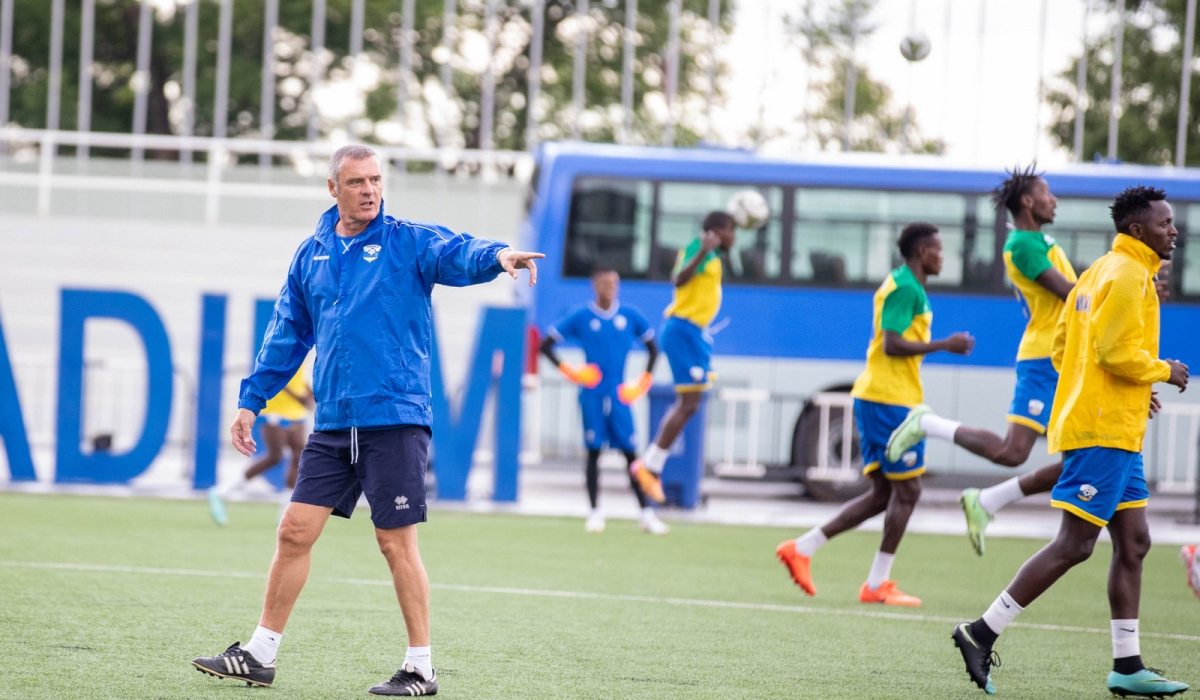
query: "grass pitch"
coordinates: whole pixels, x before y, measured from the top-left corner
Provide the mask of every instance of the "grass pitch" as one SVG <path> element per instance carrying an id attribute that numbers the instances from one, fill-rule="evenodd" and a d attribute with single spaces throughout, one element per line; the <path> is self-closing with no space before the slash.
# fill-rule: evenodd
<path id="1" fill-rule="evenodd" d="M 804 597 L 774 557 L 774 546 L 795 531 L 676 523 L 669 537 L 643 536 L 632 522 L 611 521 L 603 535 L 584 535 L 582 520 L 436 512 L 419 533 L 431 581 L 434 657 L 443 696 L 453 698 L 718 698 L 984 698 L 968 680 L 949 636 L 954 621 L 977 617 L 1041 541 L 990 539 L 987 557 L 977 559 L 964 537 L 908 535 L 892 573 L 905 591 L 924 598 L 917 610 L 863 606 L 856 597 L 879 539 L 875 533 L 848 534 L 827 545 L 813 561 L 818 597 Z M 0 494 L 0 698 L 300 698 L 366 697 L 365 689 L 391 675 L 405 654 L 405 631 L 368 518 L 331 519 L 315 551 L 311 576 L 284 636 L 276 684 L 269 690 L 200 675 L 188 663 L 193 656 L 217 654 L 235 640 L 247 641 L 257 621 L 278 508 L 267 504 L 231 504 L 229 528 L 214 527 L 202 502 Z M 1105 698 L 1104 678 L 1111 665 L 1105 582 L 1110 550 L 1100 544 L 1092 560 L 1072 572 L 1019 619 L 996 646 L 1004 663 L 993 675 L 1004 698 Z M 1200 605 L 1187 590 L 1174 547 L 1155 547 L 1146 562 L 1142 607 L 1143 658 L 1179 680 L 1200 686 Z"/>

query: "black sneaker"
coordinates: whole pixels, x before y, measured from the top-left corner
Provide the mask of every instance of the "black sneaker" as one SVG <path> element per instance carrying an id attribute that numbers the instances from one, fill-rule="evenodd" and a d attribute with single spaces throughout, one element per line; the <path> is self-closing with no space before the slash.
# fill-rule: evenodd
<path id="1" fill-rule="evenodd" d="M 201 672 L 220 678 L 228 678 L 244 681 L 250 686 L 271 687 L 275 674 L 275 664 L 264 665 L 260 663 L 247 651 L 240 646 L 240 642 L 236 642 L 224 652 L 214 657 L 202 657 L 194 659 L 191 663 Z"/>
<path id="2" fill-rule="evenodd" d="M 390 680 L 369 689 L 369 694 L 380 696 L 429 696 L 436 695 L 438 690 L 436 671 L 432 672 L 432 677 L 427 680 L 410 664 L 406 664 L 403 668 L 397 671 Z"/>
<path id="3" fill-rule="evenodd" d="M 975 640 L 970 632 L 970 622 L 964 622 L 955 627 L 951 637 L 961 653 L 971 680 L 988 694 L 995 694 L 996 690 L 990 679 L 990 670 L 993 665 L 997 667 L 1001 666 L 999 656 L 989 647 L 985 647 Z"/>

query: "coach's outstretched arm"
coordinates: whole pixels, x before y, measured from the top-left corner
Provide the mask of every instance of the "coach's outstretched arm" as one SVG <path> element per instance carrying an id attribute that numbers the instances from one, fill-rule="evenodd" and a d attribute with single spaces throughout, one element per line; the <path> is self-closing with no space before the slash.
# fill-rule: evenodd
<path id="1" fill-rule="evenodd" d="M 314 342 L 312 322 L 300 285 L 299 264 L 305 246 L 301 246 L 294 258 L 286 281 L 280 292 L 252 373 L 242 381 L 239 393 L 239 410 L 231 429 L 232 443 L 238 451 L 247 456 L 257 451 L 252 435 L 252 429 L 257 414 L 265 405 L 268 399 L 276 395 L 298 371 Z"/>
<path id="2" fill-rule="evenodd" d="M 512 250 L 504 243 L 451 231 L 445 227 L 420 224 L 409 224 L 417 238 L 419 265 L 423 277 L 429 285 L 464 286 L 492 281 L 502 271 L 517 279 L 519 269 L 530 269 L 530 286 L 536 282 L 536 264 L 532 261 L 545 256 L 539 253 L 529 253 Z"/>

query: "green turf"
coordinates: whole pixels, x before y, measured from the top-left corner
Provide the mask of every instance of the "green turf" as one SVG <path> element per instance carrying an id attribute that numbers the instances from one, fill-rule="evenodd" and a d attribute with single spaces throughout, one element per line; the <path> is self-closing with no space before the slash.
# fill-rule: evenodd
<path id="1" fill-rule="evenodd" d="M 387 579 L 368 518 L 332 519 L 314 553 L 312 575 L 284 637 L 276 686 L 259 690 L 201 675 L 187 663 L 193 656 L 216 654 L 235 639 L 245 641 L 256 624 L 278 508 L 264 504 L 232 504 L 229 528 L 213 526 L 202 502 L 0 494 L 0 560 L 253 573 L 254 579 L 0 566 L 0 698 L 297 698 L 366 697 L 364 689 L 388 677 L 402 659 L 407 641 L 391 588 L 332 579 Z M 464 698 L 532 697 L 958 698 L 983 696 L 967 679 L 945 622 L 514 594 L 435 589 L 431 595 L 434 656 L 444 696 Z M 875 533 L 849 534 L 827 545 L 813 562 L 819 597 L 809 600 L 792 584 L 772 553 L 778 541 L 797 533 L 781 529 L 677 524 L 669 537 L 645 537 L 631 522 L 611 521 L 604 535 L 584 535 L 581 520 L 436 512 L 421 530 L 422 552 L 433 584 L 501 587 L 800 606 L 826 611 L 882 611 L 857 603 L 857 593 L 878 542 Z M 1110 659 L 1105 581 L 1110 548 L 1100 544 L 1092 561 L 1074 570 L 1018 621 L 1105 629 L 1103 634 L 1011 628 L 997 646 L 1005 665 L 993 674 L 1003 698 L 1102 698 Z M 1040 542 L 990 538 L 986 558 L 976 558 L 965 537 L 908 536 L 892 572 L 905 591 L 925 599 L 922 609 L 900 613 L 973 619 L 986 607 Z M 1155 547 L 1146 561 L 1142 631 L 1200 636 L 1200 606 L 1187 589 L 1174 547 Z M 1188 683 L 1200 684 L 1200 641 L 1142 638 L 1145 661 Z"/>

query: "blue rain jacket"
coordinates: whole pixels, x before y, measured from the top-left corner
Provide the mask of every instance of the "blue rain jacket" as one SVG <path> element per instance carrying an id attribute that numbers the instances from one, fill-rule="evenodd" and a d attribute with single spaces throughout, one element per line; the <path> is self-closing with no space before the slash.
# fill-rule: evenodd
<path id="1" fill-rule="evenodd" d="M 238 406 L 258 413 L 298 370 L 309 350 L 315 345 L 314 392 L 317 403 L 314 428 L 319 431 L 407 424 L 431 426 L 432 289 L 434 285 L 463 286 L 491 281 L 503 270 L 496 257 L 506 244 L 453 232 L 443 227 L 386 217 L 381 203 L 379 214 L 363 233 L 350 239 L 337 237 L 335 230 L 339 217 L 336 205 L 323 214 L 315 234 L 299 246 L 281 290 L 252 374 L 241 382 Z M 351 252 L 342 257 L 343 242 L 354 240 Z"/>

